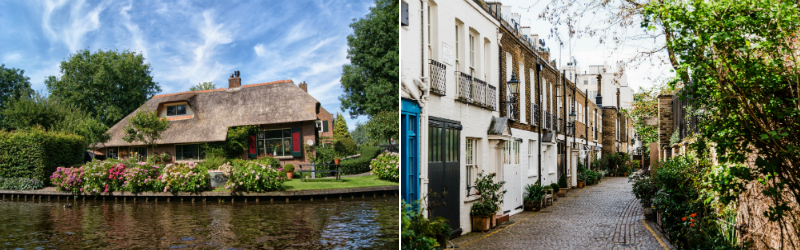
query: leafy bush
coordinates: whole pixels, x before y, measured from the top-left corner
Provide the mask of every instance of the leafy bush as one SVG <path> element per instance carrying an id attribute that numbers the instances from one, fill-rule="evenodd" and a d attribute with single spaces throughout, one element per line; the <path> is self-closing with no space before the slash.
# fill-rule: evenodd
<path id="1" fill-rule="evenodd" d="M 0 177 L 0 189 L 23 190 L 30 190 L 39 189 L 44 187 L 44 183 L 38 179 L 26 178 L 13 177 L 7 178 Z"/>
<path id="2" fill-rule="evenodd" d="M 355 174 L 362 173 L 370 171 L 370 164 L 374 158 L 379 155 L 381 151 L 380 151 L 379 147 L 369 146 L 365 146 L 361 148 L 360 153 L 361 154 L 358 158 L 342 160 L 340 163 L 340 167 L 344 174 Z"/>
<path id="3" fill-rule="evenodd" d="M 548 186 L 551 186 L 554 191 L 554 193 L 558 193 L 560 189 L 559 185 L 555 183 L 552 183 Z"/>
<path id="4" fill-rule="evenodd" d="M 286 175 L 283 169 L 270 165 L 263 164 L 263 162 L 269 163 L 271 161 L 253 161 L 235 160 L 232 165 L 230 177 L 224 188 L 234 191 L 257 192 L 264 192 L 280 190 L 285 190 L 284 182 L 286 181 Z"/>
<path id="5" fill-rule="evenodd" d="M 78 166 L 82 164 L 86 146 L 83 137 L 71 134 L 60 132 L 47 132 L 40 128 L 30 128 L 32 129 L 19 130 L 12 132 L 0 131 L 0 167 L 0 177 L 16 177 L 31 178 L 46 181 L 48 180 L 48 175 L 56 171 L 57 167 L 62 166 Z"/>
<path id="6" fill-rule="evenodd" d="M 140 162 L 125 169 L 124 176 L 124 181 L 122 185 L 123 190 L 136 193 L 139 192 L 151 191 L 156 192 L 163 188 L 166 184 L 160 181 L 161 172 L 162 166 Z"/>
<path id="7" fill-rule="evenodd" d="M 351 138 L 343 138 L 337 141 L 336 140 L 334 147 L 337 153 L 341 156 L 349 156 L 355 154 L 358 150 L 357 151 L 358 148 Z"/>
<path id="8" fill-rule="evenodd" d="M 96 193 L 106 192 L 121 191 L 123 190 L 122 185 L 125 183 L 124 176 L 127 166 L 124 162 L 114 161 L 97 161 L 93 162 L 90 162 L 82 167 L 85 174 L 83 178 L 83 184 L 80 191 L 83 192 L 98 194 Z"/>
<path id="9" fill-rule="evenodd" d="M 286 164 L 285 166 L 284 164 L 283 171 L 286 172 L 294 172 L 295 168 L 293 164 Z"/>
<path id="10" fill-rule="evenodd" d="M 544 194 L 544 190 L 540 183 L 541 182 L 537 180 L 535 184 L 529 184 L 525 186 L 525 190 L 524 199 L 526 201 L 535 201 L 533 202 L 539 201 L 543 198 Z"/>
<path id="11" fill-rule="evenodd" d="M 253 134 L 257 133 L 259 130 L 259 126 L 243 126 L 239 127 L 232 127 L 228 128 L 227 136 L 224 142 L 205 143 L 200 146 L 206 156 L 212 157 L 235 158 L 241 156 L 244 151 L 248 149 L 248 137 Z"/>
<path id="12" fill-rule="evenodd" d="M 563 188 L 567 188 L 568 186 L 567 179 L 565 174 L 562 174 L 559 179 L 558 182 L 559 187 Z"/>
<path id="13" fill-rule="evenodd" d="M 645 177 L 640 178 L 638 177 L 633 178 L 634 182 L 632 186 L 632 191 L 637 199 L 639 199 L 642 206 L 649 208 L 651 204 L 651 200 L 655 195 L 658 190 L 658 187 L 655 182 L 653 178 Z"/>
<path id="14" fill-rule="evenodd" d="M 370 168 L 373 174 L 377 175 L 379 178 L 395 182 L 399 181 L 399 165 L 400 165 L 398 153 L 386 151 L 378 156 L 377 158 L 372 160 L 370 164 Z"/>
<path id="15" fill-rule="evenodd" d="M 210 178 L 206 168 L 199 167 L 193 162 L 184 163 L 167 164 L 162 171 L 161 175 L 159 178 L 164 185 L 163 192 L 200 192 L 210 189 Z"/>
<path id="16" fill-rule="evenodd" d="M 480 199 L 477 203 L 473 204 L 470 215 L 489 215 L 494 212 L 499 210 L 500 206 L 503 202 L 503 196 L 507 191 L 502 189 L 505 181 L 495 183 L 493 179 L 495 174 L 484 175 L 483 171 L 478 174 L 475 184 L 475 188 L 480 196 Z"/>
<path id="17" fill-rule="evenodd" d="M 202 162 L 198 163 L 198 166 L 202 167 L 202 168 L 210 170 L 214 170 L 217 169 L 228 161 L 228 160 L 222 157 L 217 156 L 209 157 L 207 156 Z"/>
<path id="18" fill-rule="evenodd" d="M 429 216 L 431 220 L 422 215 L 427 209 L 422 208 L 418 211 L 414 208 L 419 208 L 421 202 L 417 201 L 412 204 L 408 204 L 402 201 L 401 215 L 402 237 L 402 249 L 414 250 L 421 249 L 436 249 L 440 246 L 436 239 L 440 235 L 449 235 L 451 228 L 449 227 L 448 220 L 438 216 L 430 216 L 431 212 L 429 210 Z"/>
<path id="19" fill-rule="evenodd" d="M 85 174 L 82 167 L 70 167 L 68 168 L 58 167 L 55 172 L 51 175 L 50 180 L 52 184 L 56 186 L 58 191 L 66 191 L 74 193 L 82 192 L 83 190 L 82 186 L 83 182 L 83 178 Z"/>

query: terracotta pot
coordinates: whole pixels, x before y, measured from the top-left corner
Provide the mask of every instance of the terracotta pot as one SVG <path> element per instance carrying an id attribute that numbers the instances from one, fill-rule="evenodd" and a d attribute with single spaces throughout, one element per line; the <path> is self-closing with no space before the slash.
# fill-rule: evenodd
<path id="1" fill-rule="evenodd" d="M 585 187 L 585 182 L 578 182 L 578 188 L 582 188 Z"/>
<path id="2" fill-rule="evenodd" d="M 492 228 L 496 227 L 497 223 L 495 222 L 497 221 L 496 218 L 496 212 L 494 213 L 492 213 L 490 218 L 491 224 L 491 228 Z"/>
<path id="3" fill-rule="evenodd" d="M 490 228 L 490 224 L 491 218 L 490 216 L 480 215 L 473 215 L 472 218 L 472 231 L 475 232 L 484 232 L 489 230 Z"/>
<path id="4" fill-rule="evenodd" d="M 340 159 L 334 159 L 334 163 L 338 165 L 340 163 Z"/>
<path id="5" fill-rule="evenodd" d="M 562 188 L 560 190 L 559 188 L 558 196 L 561 197 L 565 197 L 566 195 L 566 189 Z"/>
<path id="6" fill-rule="evenodd" d="M 293 178 L 293 174 L 295 173 L 291 172 L 286 172 L 287 176 L 288 179 L 292 179 Z"/>

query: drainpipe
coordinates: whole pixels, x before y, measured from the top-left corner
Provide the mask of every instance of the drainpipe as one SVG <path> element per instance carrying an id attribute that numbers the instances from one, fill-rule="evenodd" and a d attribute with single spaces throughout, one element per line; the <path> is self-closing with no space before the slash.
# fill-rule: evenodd
<path id="1" fill-rule="evenodd" d="M 577 107 L 576 90 L 577 86 L 573 86 L 572 90 L 573 102 L 573 110 L 575 110 L 576 105 Z M 574 132 L 573 135 L 573 145 L 575 145 L 577 135 Z M 577 123 L 573 124 L 573 130 L 576 130 L 576 124 Z M 576 123 L 577 121 L 577 116 L 576 118 Z M 565 140 L 566 142 L 566 137 Z"/>
<path id="2" fill-rule="evenodd" d="M 567 124 L 569 122 L 566 111 L 567 109 L 567 98 L 566 96 L 567 84 L 565 76 L 565 70 L 562 70 L 562 75 L 563 91 L 562 96 L 563 94 L 564 105 L 562 114 L 563 114 L 562 118 L 564 122 L 563 125 L 565 138 L 565 142 L 563 150 L 564 150 L 563 163 L 564 165 L 562 171 L 565 176 L 567 172 L 567 164 L 568 166 L 567 159 L 568 159 L 567 154 L 568 152 L 566 142 L 568 137 Z"/>
<path id="3" fill-rule="evenodd" d="M 540 185 L 542 178 L 542 156 L 541 152 L 542 146 L 542 128 L 543 118 L 542 111 L 543 113 L 542 100 L 542 90 L 541 75 L 540 73 L 543 67 L 538 58 L 537 59 L 537 69 L 536 73 L 537 81 L 539 86 L 538 90 L 539 94 L 538 106 L 540 107 L 539 112 L 539 121 L 538 126 L 539 130 L 538 137 L 538 178 Z"/>

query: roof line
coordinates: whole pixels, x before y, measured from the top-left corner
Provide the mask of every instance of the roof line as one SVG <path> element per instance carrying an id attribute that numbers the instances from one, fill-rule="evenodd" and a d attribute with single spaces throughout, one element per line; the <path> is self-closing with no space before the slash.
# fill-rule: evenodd
<path id="1" fill-rule="evenodd" d="M 270 82 L 260 83 L 250 84 L 241 86 L 244 88 L 249 87 L 253 87 L 266 85 L 280 83 L 285 83 L 287 82 L 292 83 L 294 82 L 290 79 L 287 79 L 283 80 L 279 80 Z"/>
<path id="2" fill-rule="evenodd" d="M 196 93 L 203 93 L 220 91 L 224 91 L 227 89 L 225 88 L 219 88 L 217 89 L 208 90 L 188 91 L 180 92 L 167 94 L 163 94 L 154 96 L 151 98 L 157 98 L 171 96 L 183 94 Z M 290 79 L 284 79 L 286 80 L 281 80 L 269 82 L 252 84 L 244 85 L 242 85 L 243 89 L 245 87 L 253 87 L 266 85 L 278 83 L 284 83 L 288 82 L 292 83 L 294 82 Z"/>

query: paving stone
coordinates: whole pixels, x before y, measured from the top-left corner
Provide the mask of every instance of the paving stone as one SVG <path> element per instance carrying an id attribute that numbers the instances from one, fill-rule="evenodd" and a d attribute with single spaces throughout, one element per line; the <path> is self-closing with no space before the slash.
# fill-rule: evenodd
<path id="1" fill-rule="evenodd" d="M 537 213 L 525 212 L 512 216 L 510 221 L 491 231 L 484 233 L 472 233 L 455 239 L 451 242 L 461 249 L 663 249 L 655 237 L 642 225 L 643 209 L 631 192 L 631 184 L 626 177 L 607 177 L 602 183 L 581 189 L 570 190 L 567 198 L 561 198 L 556 204 Z"/>

